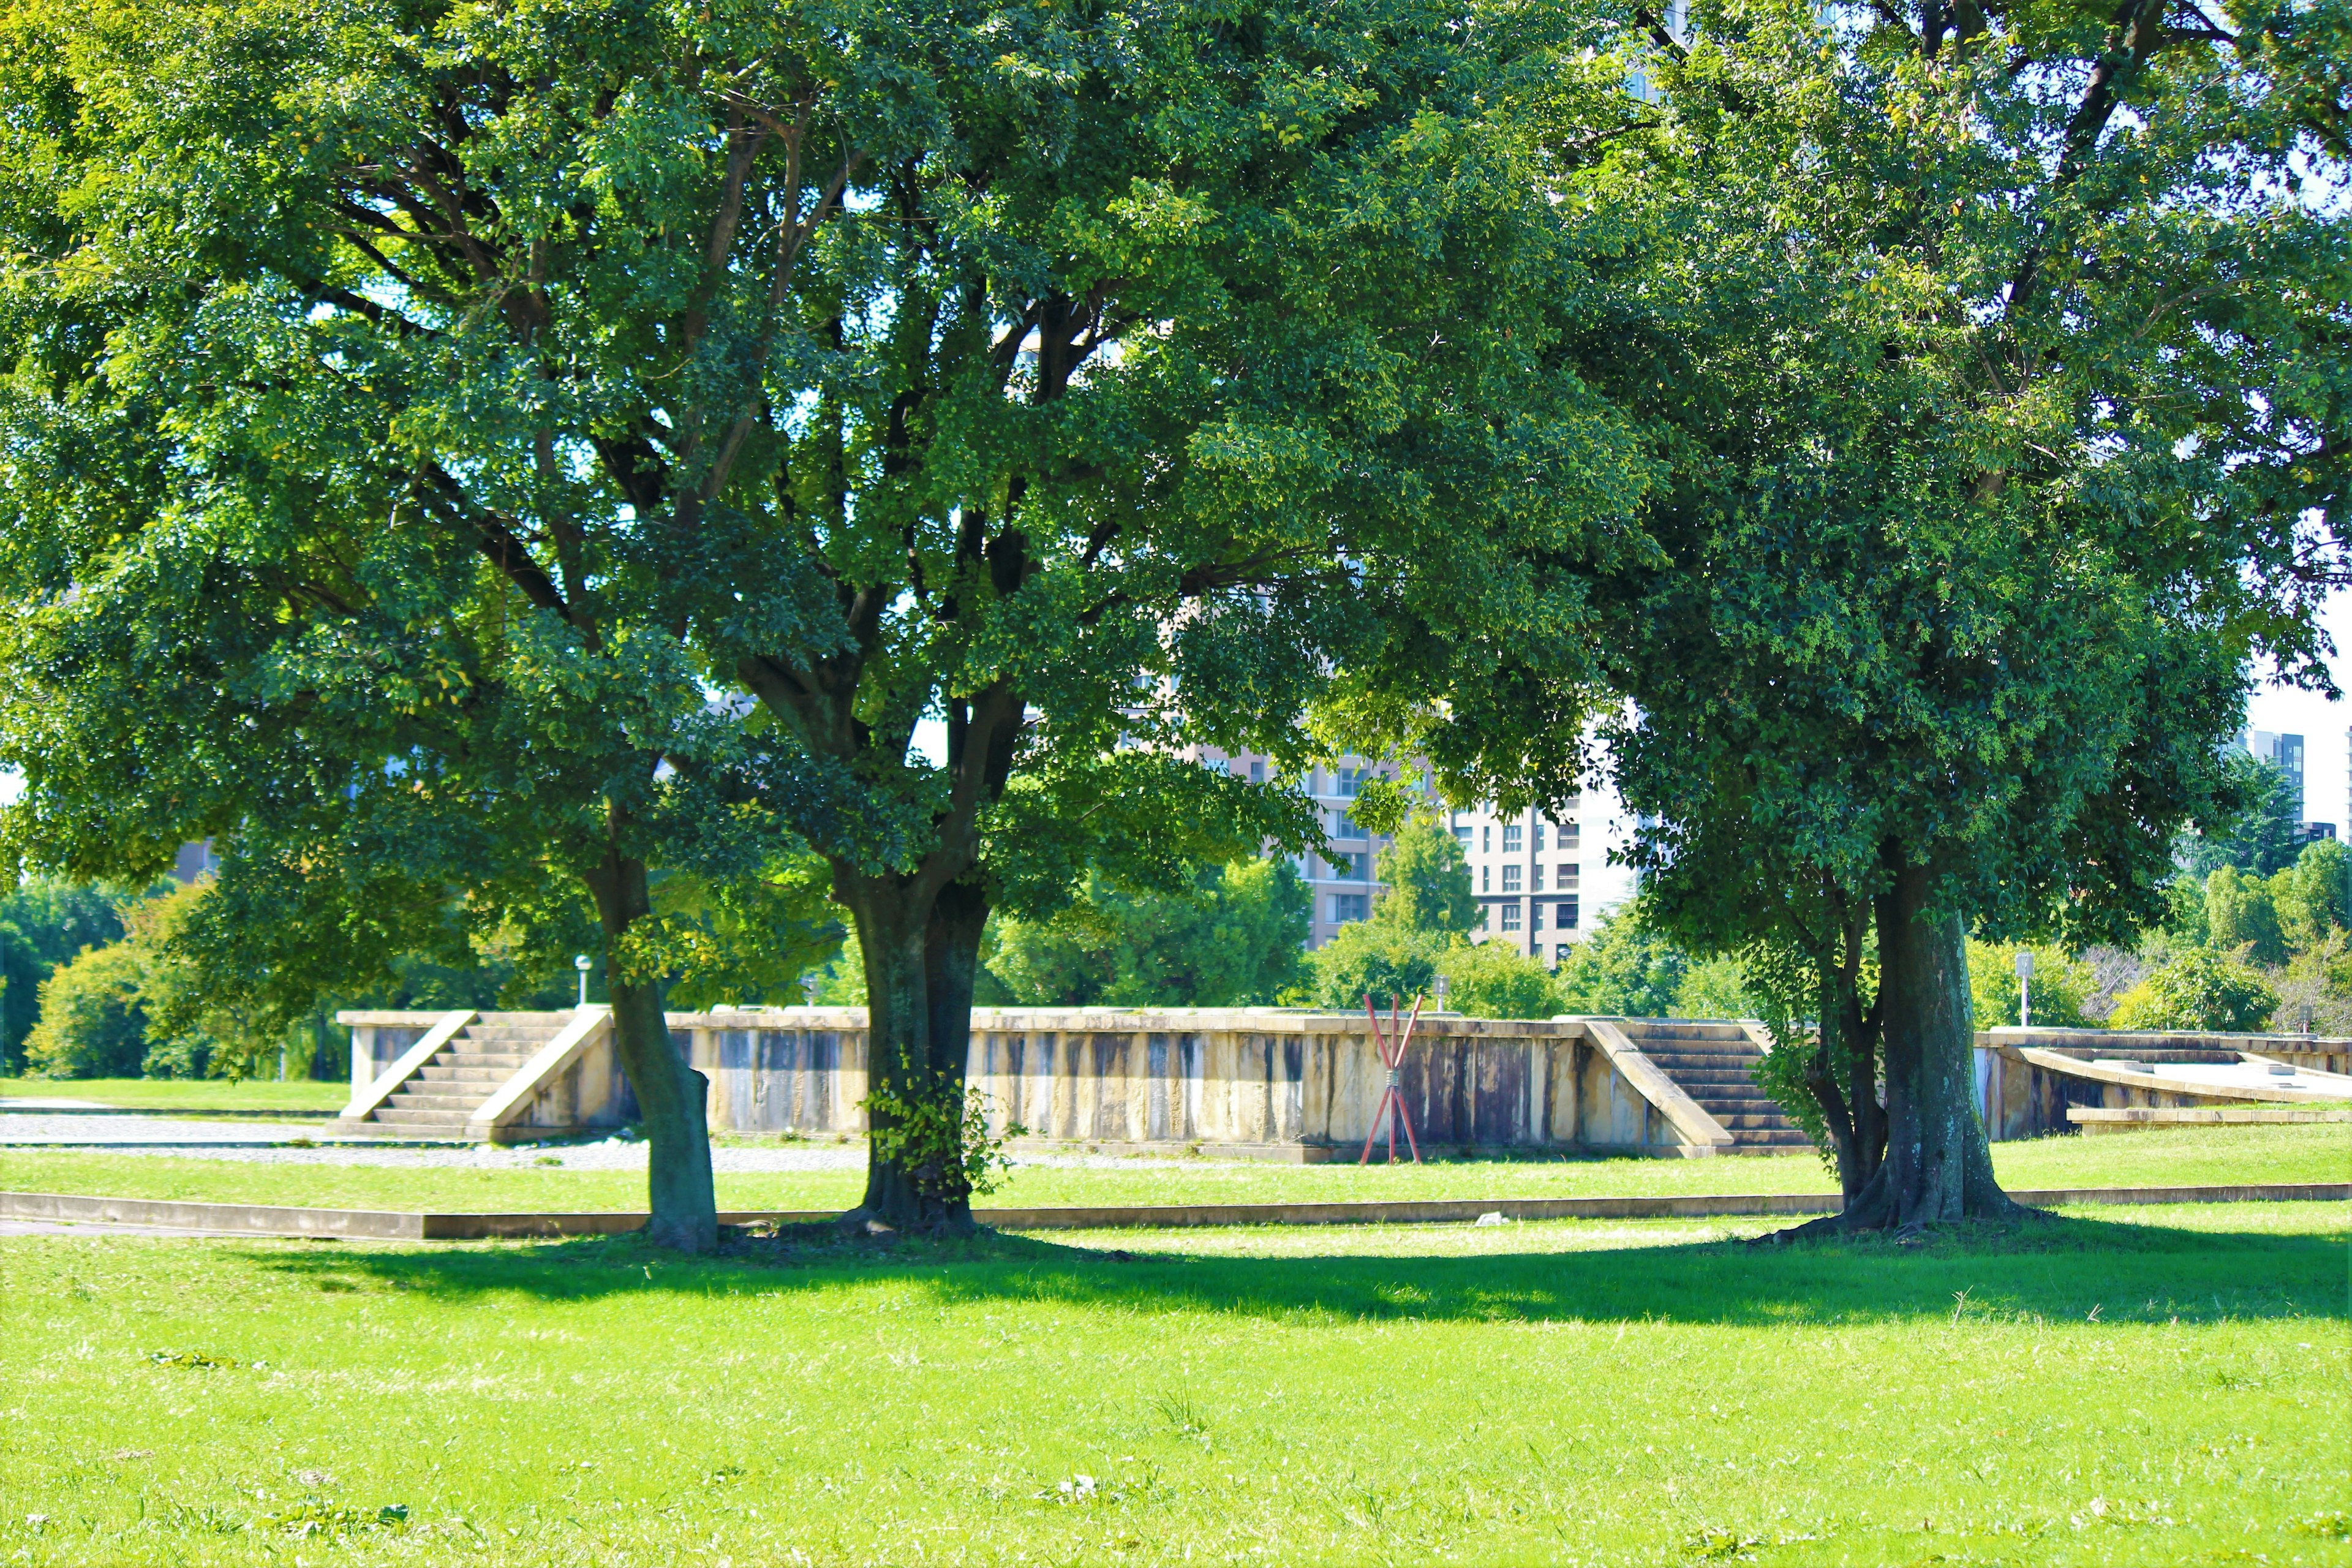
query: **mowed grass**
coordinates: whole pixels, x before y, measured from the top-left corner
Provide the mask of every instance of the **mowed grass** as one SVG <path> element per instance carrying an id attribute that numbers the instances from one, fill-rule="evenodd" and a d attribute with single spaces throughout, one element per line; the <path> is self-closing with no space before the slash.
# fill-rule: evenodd
<path id="1" fill-rule="evenodd" d="M 445 1247 L 49 1237 L 0 1239 L 7 1442 L 0 1447 L 0 1562 L 35 1563 L 1471 1563 L 2076 1564 L 2346 1561 L 2345 1459 L 2352 1434 L 2344 1205 L 2287 1204 L 2078 1212 L 2011 1230 L 1759 1249 L 1738 1243 L 1765 1222 L 1552 1224 L 996 1237 L 961 1246 L 845 1244 L 828 1229 L 712 1261 L 663 1257 L 630 1239 Z"/>
<path id="2" fill-rule="evenodd" d="M 1417 1166 L 1216 1164 L 1187 1160 L 1134 1159 L 1113 1170 L 1021 1166 L 984 1203 L 1002 1206 L 1305 1202 L 1382 1199 L 1651 1195 L 1834 1191 L 1819 1159 L 1807 1154 L 1687 1160 L 1631 1159 L 1453 1161 Z M 18 1149 L 0 1151 L 0 1189 L 278 1205 L 448 1211 L 572 1211 L 642 1209 L 645 1178 L 635 1172 L 573 1170 L 559 1165 L 496 1169 L 269 1164 L 212 1159 Z M 1995 1166 L 2003 1183 L 2019 1189 L 2352 1181 L 2352 1124 L 2179 1128 L 2116 1135 L 2058 1137 L 1994 1145 Z M 861 1169 L 720 1175 L 716 1179 L 720 1205 L 732 1210 L 839 1210 L 855 1205 L 864 1186 Z M 561 1146 L 533 1158 L 564 1159 Z"/>
<path id="3" fill-rule="evenodd" d="M 166 1109 L 200 1111 L 221 1110 L 338 1112 L 348 1103 L 352 1092 L 348 1082 L 302 1079 L 284 1081 L 265 1080 L 113 1079 L 58 1079 L 0 1078 L 0 1099 L 27 1098 L 79 1100 L 125 1109 Z"/>

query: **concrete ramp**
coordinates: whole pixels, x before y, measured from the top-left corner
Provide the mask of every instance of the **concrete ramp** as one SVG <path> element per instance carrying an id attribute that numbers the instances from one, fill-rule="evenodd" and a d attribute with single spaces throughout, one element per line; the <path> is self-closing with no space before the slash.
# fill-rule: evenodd
<path id="1" fill-rule="evenodd" d="M 2074 1112 L 2180 1111 L 2240 1108 L 2352 1110 L 2352 1077 L 2340 1070 L 2352 1042 L 2306 1037 L 2004 1028 L 1979 1033 L 1976 1042 L 1977 1088 L 1988 1135 L 1997 1141 L 2072 1131 L 2092 1120 Z M 2119 1118 L 2119 1125 L 2190 1124 L 2192 1118 Z"/>

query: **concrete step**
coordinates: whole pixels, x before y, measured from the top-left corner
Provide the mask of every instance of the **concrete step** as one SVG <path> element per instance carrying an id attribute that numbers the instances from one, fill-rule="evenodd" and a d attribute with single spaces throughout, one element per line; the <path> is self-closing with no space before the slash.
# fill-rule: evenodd
<path id="1" fill-rule="evenodd" d="M 1754 1085 L 1756 1080 L 1752 1069 L 1746 1068 L 1676 1068 L 1669 1074 L 1686 1088 L 1698 1084 L 1728 1086 L 1743 1088 Z"/>
<path id="2" fill-rule="evenodd" d="M 1745 1131 L 1769 1131 L 1794 1127 L 1785 1117 L 1777 1113 L 1765 1114 L 1717 1112 L 1709 1111 L 1720 1124 L 1736 1133 Z"/>
<path id="3" fill-rule="evenodd" d="M 501 1052 L 497 1053 L 475 1051 L 445 1051 L 431 1058 L 432 1064 L 447 1067 L 494 1069 L 510 1073 L 525 1065 L 530 1058 L 530 1054 Z"/>
<path id="4" fill-rule="evenodd" d="M 467 1091 L 453 1092 L 436 1092 L 430 1089 L 419 1090 L 405 1088 L 390 1096 L 386 1103 L 392 1108 L 405 1110 L 445 1110 L 460 1114 L 469 1113 L 480 1105 L 488 1096 Z"/>
<path id="5" fill-rule="evenodd" d="M 428 1128 L 449 1130 L 454 1132 L 462 1132 L 467 1119 L 466 1114 L 388 1108 L 377 1110 L 373 1120 L 387 1126 L 412 1130 Z"/>
<path id="6" fill-rule="evenodd" d="M 1735 1147 L 1809 1148 L 1811 1142 L 1799 1129 L 1789 1128 L 1755 1131 L 1734 1131 Z"/>
<path id="7" fill-rule="evenodd" d="M 437 1060 L 419 1069 L 418 1080 L 440 1083 L 457 1083 L 486 1086 L 486 1090 L 504 1083 L 513 1076 L 513 1069 L 501 1067 L 462 1065 L 446 1065 Z"/>
<path id="8" fill-rule="evenodd" d="M 1674 1076 L 1687 1072 L 1719 1072 L 1751 1073 L 1762 1058 L 1759 1055 L 1737 1056 L 1722 1053 L 1713 1053 L 1702 1056 L 1678 1057 L 1671 1054 L 1644 1052 L 1645 1057 L 1663 1070 Z"/>
<path id="9" fill-rule="evenodd" d="M 1698 1108 L 1727 1126 L 1733 1121 L 1750 1121 L 1758 1117 L 1775 1123 L 1788 1121 L 1788 1113 L 1769 1100 L 1695 1100 Z"/>

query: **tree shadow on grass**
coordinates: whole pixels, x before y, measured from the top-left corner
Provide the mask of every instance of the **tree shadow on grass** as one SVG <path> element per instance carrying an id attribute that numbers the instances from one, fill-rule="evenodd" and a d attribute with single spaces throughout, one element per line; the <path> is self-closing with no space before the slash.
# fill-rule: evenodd
<path id="1" fill-rule="evenodd" d="M 614 1297 L 840 1291 L 878 1282 L 919 1286 L 945 1303 L 1014 1302 L 1136 1312 L 1215 1313 L 1304 1321 L 1657 1321 L 1766 1327 L 1909 1321 L 2163 1322 L 2306 1317 L 2347 1319 L 2342 1237 L 2194 1231 L 2060 1216 L 2008 1226 L 1964 1226 L 1910 1245 L 1872 1237 L 1765 1249 L 1722 1240 L 1588 1250 L 1450 1256 L 1225 1256 L 1173 1250 L 1160 1232 L 1154 1250 L 1078 1246 L 1026 1236 L 988 1235 L 969 1241 L 845 1240 L 829 1226 L 789 1226 L 772 1237 L 737 1237 L 725 1256 L 691 1259 L 656 1250 L 633 1237 L 430 1249 L 324 1246 L 261 1255 L 268 1266 L 337 1289 L 370 1282 L 456 1300 L 520 1297 L 572 1301 Z"/>

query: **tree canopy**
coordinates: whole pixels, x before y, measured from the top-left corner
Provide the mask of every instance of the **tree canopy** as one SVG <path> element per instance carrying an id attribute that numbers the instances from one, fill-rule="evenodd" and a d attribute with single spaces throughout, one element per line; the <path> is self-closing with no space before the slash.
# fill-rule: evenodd
<path id="1" fill-rule="evenodd" d="M 1931 3 L 1853 12 L 1769 4 L 1693 6 L 1694 37 L 1657 37 L 1658 136 L 1629 149 L 1626 190 L 1658 226 L 1613 332 L 1582 346 L 1599 385 L 1656 426 L 1670 470 L 1643 516 L 1665 562 L 1604 580 L 1612 677 L 1633 700 L 1612 742 L 1623 796 L 1646 819 L 1633 851 L 1651 915 L 1699 952 L 1740 951 L 1751 986 L 1776 996 L 1785 1091 L 1818 1099 L 1846 1182 L 1846 1226 L 2001 1212 L 1969 1092 L 1965 933 L 2122 936 L 2158 913 L 2179 826 L 2223 820 L 2237 804 L 2215 753 L 2239 723 L 2253 650 L 2317 681 L 2316 597 L 2337 574 L 2343 532 L 2347 220 L 2299 195 L 2307 160 L 2341 159 L 2342 123 L 2313 97 L 2341 70 L 2319 13 L 2252 5 L 2214 25 L 2179 23 L 2165 0 L 2137 0 L 2101 13 L 2037 3 L 1953 7 Z"/>
<path id="2" fill-rule="evenodd" d="M 1607 24 L 1512 11 L 1478 26 L 1423 0 L 1076 10 L 1031 0 L 687 12 L 582 0 L 515 14 L 436 0 L 20 6 L 0 76 L 6 241 L 22 258 L 0 324 L 9 355 L 0 752 L 26 771 L 7 842 L 42 865 L 140 869 L 197 833 L 224 849 L 216 936 L 292 926 L 296 943 L 388 955 L 507 930 L 604 951 L 621 1050 L 653 1132 L 656 1233 L 692 1247 L 711 1235 L 697 1076 L 673 1059 L 657 1017 L 663 984 L 814 942 L 805 856 L 856 929 L 866 969 L 876 1152 L 864 1213 L 892 1224 L 966 1224 L 963 1151 L 908 1142 L 911 1127 L 959 1137 L 969 1007 L 988 912 L 1044 913 L 1095 863 L 1133 887 L 1177 888 L 1197 860 L 1307 843 L 1314 824 L 1293 796 L 1177 762 L 1180 740 L 1307 757 L 1307 708 L 1336 668 L 1360 704 L 1439 701 L 1458 767 L 1563 777 L 1591 682 L 1481 720 L 1530 669 L 1586 670 L 1581 579 L 1630 550 L 1646 458 L 1557 346 L 1618 226 L 1596 206 L 1559 207 L 1542 148 L 1625 119 Z M 925 715 L 944 719 L 943 760 L 912 746 Z"/>

